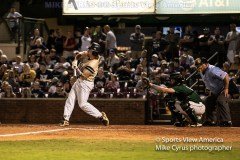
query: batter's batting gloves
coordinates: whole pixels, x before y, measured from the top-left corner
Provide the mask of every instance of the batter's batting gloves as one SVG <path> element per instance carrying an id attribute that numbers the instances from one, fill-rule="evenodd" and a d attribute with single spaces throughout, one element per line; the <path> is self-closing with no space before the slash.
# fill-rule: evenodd
<path id="1" fill-rule="evenodd" d="M 75 69 L 77 68 L 77 65 L 78 61 L 76 59 L 72 61 L 72 68 Z"/>

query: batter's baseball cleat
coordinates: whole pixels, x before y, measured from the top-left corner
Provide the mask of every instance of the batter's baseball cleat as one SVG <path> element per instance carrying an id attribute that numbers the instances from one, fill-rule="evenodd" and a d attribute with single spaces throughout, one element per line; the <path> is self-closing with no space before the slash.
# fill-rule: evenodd
<path id="1" fill-rule="evenodd" d="M 100 112 L 102 113 L 102 117 L 100 117 L 100 121 L 101 121 L 103 125 L 108 126 L 109 124 L 109 120 L 106 115 L 105 112 Z"/>
<path id="2" fill-rule="evenodd" d="M 69 126 L 69 121 L 65 120 L 62 120 L 62 122 L 60 124 L 61 127 L 68 126 Z"/>

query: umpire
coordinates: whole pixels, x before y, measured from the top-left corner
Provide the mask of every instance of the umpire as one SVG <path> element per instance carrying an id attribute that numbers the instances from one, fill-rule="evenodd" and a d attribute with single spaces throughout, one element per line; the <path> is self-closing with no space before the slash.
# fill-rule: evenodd
<path id="1" fill-rule="evenodd" d="M 204 124 L 206 126 L 215 126 L 217 122 L 217 115 L 219 115 L 219 120 L 218 118 L 219 126 L 224 127 L 231 127 L 232 125 L 230 111 L 228 103 L 229 97 L 229 75 L 218 67 L 209 64 L 207 59 L 203 57 L 202 58 L 198 58 L 195 60 L 195 64 L 197 68 L 198 72 L 200 72 L 201 78 L 202 78 L 204 83 L 205 83 L 206 88 L 210 90 L 211 94 L 207 97 L 205 101 L 206 111 L 206 120 Z M 217 106 L 217 111 L 216 109 Z"/>

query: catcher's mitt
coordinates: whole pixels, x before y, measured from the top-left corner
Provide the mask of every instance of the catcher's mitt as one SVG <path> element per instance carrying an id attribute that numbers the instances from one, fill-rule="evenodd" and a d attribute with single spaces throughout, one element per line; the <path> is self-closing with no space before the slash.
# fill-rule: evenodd
<path id="1" fill-rule="evenodd" d="M 147 77 L 143 77 L 142 80 L 142 84 L 144 89 L 149 89 L 150 87 L 150 81 Z"/>

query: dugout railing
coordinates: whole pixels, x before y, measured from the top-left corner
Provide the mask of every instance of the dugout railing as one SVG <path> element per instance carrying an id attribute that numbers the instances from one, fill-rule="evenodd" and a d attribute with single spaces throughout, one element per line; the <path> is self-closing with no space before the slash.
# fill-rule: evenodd
<path id="1" fill-rule="evenodd" d="M 17 43 L 16 52 L 16 54 L 20 54 L 20 48 L 21 42 L 23 45 L 23 50 L 24 54 L 27 54 L 28 50 L 28 47 L 30 42 L 30 38 L 33 34 L 34 29 L 37 28 L 38 28 L 42 37 L 47 37 L 48 33 L 49 33 L 49 29 L 45 20 L 45 19 L 34 18 L 28 17 L 20 17 L 22 18 L 18 18 L 18 28 L 14 40 L 15 38 L 15 43 Z M 2 18 L 0 24 L 5 23 L 7 27 L 8 32 L 10 37 L 13 34 L 12 30 L 10 28 L 9 22 L 10 18 Z M 2 37 L 0 37 L 0 41 L 7 41 Z M 8 41 L 9 42 L 8 43 L 12 41 L 12 40 Z M 9 37 L 9 38 L 10 39 L 12 38 Z"/>

